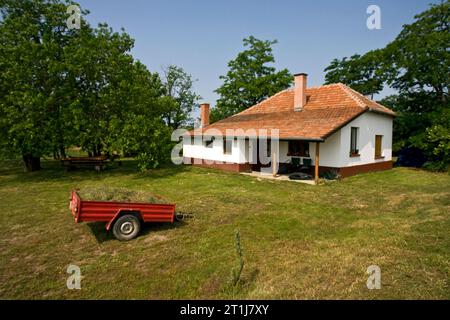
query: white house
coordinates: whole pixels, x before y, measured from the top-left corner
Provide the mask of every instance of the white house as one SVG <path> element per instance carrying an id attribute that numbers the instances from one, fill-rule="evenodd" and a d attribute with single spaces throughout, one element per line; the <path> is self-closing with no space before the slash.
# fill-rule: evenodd
<path id="1" fill-rule="evenodd" d="M 260 171 L 269 166 L 278 170 L 306 170 L 318 177 L 319 173 L 332 170 L 337 172 L 343 177 L 358 173 L 392 168 L 392 132 L 394 112 L 344 85 L 340 83 L 311 88 L 307 88 L 307 74 L 296 74 L 294 87 L 280 92 L 256 105 L 228 118 L 209 125 L 209 104 L 201 105 L 201 127 L 190 132 L 183 140 L 183 156 L 186 163 L 238 171 Z"/>

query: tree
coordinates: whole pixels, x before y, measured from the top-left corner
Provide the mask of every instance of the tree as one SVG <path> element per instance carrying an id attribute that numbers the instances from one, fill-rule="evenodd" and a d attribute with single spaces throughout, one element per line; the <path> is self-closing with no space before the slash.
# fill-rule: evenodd
<path id="1" fill-rule="evenodd" d="M 442 152 L 442 146 L 447 146 L 448 136 L 444 133 L 450 131 L 450 125 L 448 121 L 441 121 L 449 115 L 450 105 L 448 99 L 449 90 L 450 58 L 450 1 L 446 0 L 439 4 L 431 5 L 429 9 L 415 16 L 415 20 L 412 24 L 404 25 L 402 30 L 396 38 L 384 48 L 369 52 L 364 55 L 354 55 L 349 59 L 333 60 L 329 67 L 325 68 L 327 82 L 340 81 L 365 94 L 371 94 L 379 92 L 386 84 L 397 90 L 397 94 L 385 98 L 380 102 L 391 108 L 398 113 L 394 123 L 394 134 L 395 138 L 394 151 L 411 146 L 420 148 L 433 162 L 438 163 L 433 167 L 444 168 L 450 164 L 448 153 Z"/>
<path id="2" fill-rule="evenodd" d="M 258 103 L 280 91 L 289 87 L 293 79 L 287 69 L 276 71 L 275 67 L 268 65 L 275 62 L 272 50 L 272 45 L 277 43 L 277 41 L 267 41 L 259 40 L 252 36 L 243 39 L 245 50 L 239 53 L 236 58 L 228 63 L 229 70 L 226 76 L 219 77 L 224 81 L 222 86 L 215 91 L 220 96 L 215 107 L 211 113 L 211 120 L 216 121 L 227 117 L 244 110 Z"/>
<path id="3" fill-rule="evenodd" d="M 40 157 L 56 150 L 63 150 L 64 141 L 62 135 L 64 122 L 63 117 L 62 107 L 67 101 L 68 96 L 66 92 L 68 80 L 64 65 L 65 47 L 76 37 L 77 31 L 66 28 L 66 9 L 69 1 L 55 1 L 33 0 L 23 1 L 1 0 L 0 10 L 2 18 L 0 22 L 0 67 L 2 71 L 0 75 L 0 130 L 2 149 L 12 153 L 17 153 L 21 154 L 27 170 L 32 171 L 40 168 Z"/>
<path id="4" fill-rule="evenodd" d="M 135 152 L 140 160 L 141 168 L 159 165 L 168 156 L 163 154 L 170 131 L 163 120 L 163 113 L 175 104 L 174 99 L 164 96 L 165 89 L 157 73 L 152 73 L 142 64 L 134 60 L 130 53 L 135 41 L 125 32 L 114 32 L 106 23 L 93 28 L 82 18 L 80 29 L 70 29 L 67 25 L 67 6 L 73 2 L 61 0 L 0 0 L 2 19 L 0 23 L 0 138 L 0 152 L 7 154 L 21 154 L 28 171 L 40 169 L 40 157 L 46 155 L 65 156 L 65 148 L 74 145 L 80 146 L 91 155 L 108 154 L 115 151 Z M 124 140 L 124 135 L 130 139 Z"/>
<path id="5" fill-rule="evenodd" d="M 127 33 L 115 33 L 106 24 L 102 24 L 90 34 L 79 38 L 80 43 L 75 43 L 73 50 L 77 62 L 72 64 L 75 68 L 74 73 L 78 75 L 76 81 L 80 94 L 76 102 L 72 105 L 73 121 L 77 128 L 79 145 L 91 155 L 109 154 L 116 151 L 137 156 L 139 167 L 143 170 L 158 166 L 167 159 L 169 154 L 166 149 L 170 144 L 170 130 L 164 122 L 163 113 L 176 103 L 172 98 L 165 96 L 165 88 L 158 74 L 149 72 L 143 64 L 135 60 L 129 53 L 133 46 L 134 42 Z"/>
<path id="6" fill-rule="evenodd" d="M 385 61 L 385 69 L 388 75 L 388 82 L 393 88 L 398 89 L 401 94 L 409 94 L 413 92 L 431 92 L 437 97 L 437 101 L 444 102 L 448 100 L 450 81 L 449 75 L 450 67 L 450 1 L 448 0 L 439 4 L 431 5 L 429 9 L 415 16 L 416 21 L 412 24 L 403 26 L 403 29 L 393 42 L 392 42 L 384 49 Z"/>
<path id="7" fill-rule="evenodd" d="M 345 57 L 341 59 L 334 59 L 325 70 L 326 74 L 325 79 L 325 84 L 336 83 L 345 83 L 357 91 L 365 95 L 370 95 L 373 99 L 373 95 L 380 92 L 383 88 L 383 84 L 386 79 L 381 70 L 382 52 L 376 50 L 368 53 L 363 56 L 356 54 L 349 58 Z"/>
<path id="8" fill-rule="evenodd" d="M 132 94 L 135 86 L 140 84 L 134 81 L 134 59 L 129 53 L 135 43 L 126 32 L 117 33 L 105 24 L 100 24 L 97 29 L 87 30 L 78 37 L 71 47 L 67 48 L 70 53 L 70 64 L 68 63 L 68 72 L 73 76 L 76 94 L 70 107 L 73 124 L 76 128 L 76 143 L 91 155 L 98 156 L 103 152 L 108 151 L 112 133 L 110 129 L 111 121 L 123 118 L 123 114 L 128 112 L 135 98 Z"/>
<path id="9" fill-rule="evenodd" d="M 171 98 L 173 103 L 167 103 L 168 110 L 165 111 L 163 116 L 168 126 L 174 129 L 184 126 L 193 126 L 193 121 L 191 113 L 198 105 L 198 101 L 202 98 L 193 91 L 193 85 L 194 81 L 191 75 L 185 72 L 182 68 L 172 65 L 171 65 L 164 69 L 163 70 L 163 84 L 165 91 L 165 95 Z"/>
<path id="10" fill-rule="evenodd" d="M 156 167 L 169 160 L 172 143 L 170 140 L 171 128 L 167 126 L 162 116 L 168 105 L 172 105 L 175 103 L 172 98 L 162 95 L 165 91 L 158 74 L 149 72 L 143 64 L 136 62 L 134 65 L 132 75 L 129 82 L 130 88 L 125 90 L 128 94 L 129 100 L 122 112 L 115 115 L 109 122 L 109 126 L 107 130 L 110 133 L 106 142 L 110 151 L 115 151 L 119 150 L 126 154 L 132 154 L 137 156 L 139 169 L 144 170 Z"/>

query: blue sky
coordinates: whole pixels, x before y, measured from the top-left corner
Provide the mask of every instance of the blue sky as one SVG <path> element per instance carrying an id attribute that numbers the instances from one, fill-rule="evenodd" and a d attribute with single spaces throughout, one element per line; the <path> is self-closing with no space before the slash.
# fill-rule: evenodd
<path id="1" fill-rule="evenodd" d="M 281 0 L 277 1 L 261 0 L 186 0 L 182 1 L 152 0 L 79 0 L 80 6 L 91 11 L 87 18 L 92 25 L 96 25 L 100 22 L 106 22 L 116 31 L 122 27 L 136 40 L 132 55 L 145 64 L 152 71 L 160 71 L 163 66 L 174 64 L 182 67 L 196 79 L 195 91 L 203 97 L 202 101 L 214 105 L 217 96 L 213 91 L 222 84 L 218 76 L 226 74 L 228 61 L 234 58 L 242 48 L 242 39 L 250 35 L 267 40 L 277 39 L 279 43 L 273 46 L 277 69 L 286 68 L 292 73 L 305 72 L 309 74 L 308 85 L 313 86 L 321 85 L 324 80 L 324 69 L 333 58 L 347 56 L 382 47 L 394 39 L 401 29 L 403 24 L 411 23 L 415 15 L 427 9 L 429 3 L 440 2 L 431 0 Z M 367 7 L 373 4 L 381 8 L 381 30 L 370 30 L 366 28 Z M 391 91 L 387 90 L 382 94 L 374 98 L 380 98 Z"/>

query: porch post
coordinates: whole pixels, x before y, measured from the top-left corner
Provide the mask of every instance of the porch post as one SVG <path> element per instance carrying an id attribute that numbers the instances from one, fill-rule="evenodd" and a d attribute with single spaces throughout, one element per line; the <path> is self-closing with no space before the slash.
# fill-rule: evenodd
<path id="1" fill-rule="evenodd" d="M 318 184 L 319 176 L 319 169 L 320 151 L 320 142 L 316 142 L 315 155 L 315 183 Z"/>
<path id="2" fill-rule="evenodd" d="M 273 177 L 276 177 L 277 175 L 278 170 L 277 165 L 278 161 L 277 163 L 277 155 L 275 151 L 274 150 L 272 157 L 272 171 Z"/>

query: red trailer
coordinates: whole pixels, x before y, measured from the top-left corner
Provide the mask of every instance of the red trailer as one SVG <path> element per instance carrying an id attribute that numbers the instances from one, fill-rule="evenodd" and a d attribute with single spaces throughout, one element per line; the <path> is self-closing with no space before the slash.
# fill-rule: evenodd
<path id="1" fill-rule="evenodd" d="M 118 202 L 100 201 L 87 201 L 81 199 L 76 190 L 72 190 L 69 207 L 76 222 L 97 221 L 102 221 L 106 222 L 106 228 L 108 231 L 112 228 L 113 235 L 119 240 L 130 240 L 137 236 L 140 230 L 142 223 L 149 222 L 168 222 L 173 223 L 175 216 L 175 204 L 163 204 Z"/>

